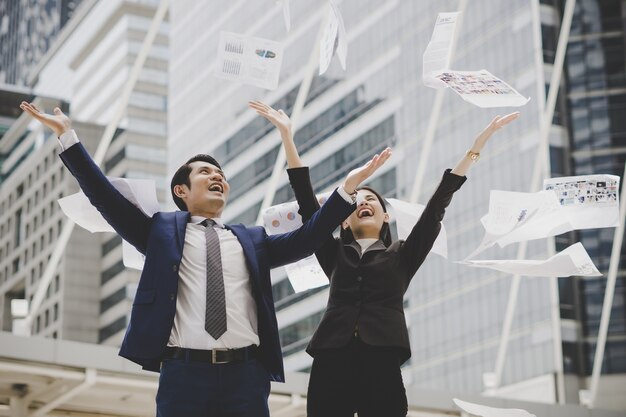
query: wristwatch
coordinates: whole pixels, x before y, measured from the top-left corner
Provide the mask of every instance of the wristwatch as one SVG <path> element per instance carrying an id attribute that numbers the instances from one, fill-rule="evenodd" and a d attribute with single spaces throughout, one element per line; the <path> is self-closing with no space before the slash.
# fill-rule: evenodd
<path id="1" fill-rule="evenodd" d="M 478 161 L 480 157 L 480 153 L 479 152 L 475 152 L 471 150 L 467 150 L 466 154 L 473 162 L 477 162 Z"/>

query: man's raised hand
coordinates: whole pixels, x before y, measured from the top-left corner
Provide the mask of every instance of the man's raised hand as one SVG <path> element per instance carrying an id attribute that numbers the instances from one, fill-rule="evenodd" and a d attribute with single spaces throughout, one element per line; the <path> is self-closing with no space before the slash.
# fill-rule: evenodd
<path id="1" fill-rule="evenodd" d="M 24 101 L 20 104 L 20 108 L 25 112 L 40 122 L 45 126 L 53 130 L 58 137 L 71 129 L 71 119 L 66 115 L 57 106 L 54 110 L 54 114 L 47 114 L 41 111 L 34 103 L 29 103 Z"/>

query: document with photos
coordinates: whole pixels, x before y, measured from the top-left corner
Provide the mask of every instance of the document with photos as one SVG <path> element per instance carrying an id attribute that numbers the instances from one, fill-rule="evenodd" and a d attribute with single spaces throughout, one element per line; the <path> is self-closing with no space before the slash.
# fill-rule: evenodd
<path id="1" fill-rule="evenodd" d="M 320 41 L 320 47 L 319 76 L 323 75 L 327 70 L 333 58 L 336 54 L 343 69 L 346 70 L 347 50 L 347 36 L 344 23 L 343 18 L 338 8 L 333 0 L 330 0 L 330 8 L 328 20 Z"/>
<path id="2" fill-rule="evenodd" d="M 614 227 L 619 226 L 619 189 L 620 177 L 613 175 L 587 175 L 581 176 L 554 178 L 544 180 L 544 190 L 550 191 L 554 193 L 570 222 L 573 230 Z"/>
<path id="3" fill-rule="evenodd" d="M 532 414 L 525 410 L 521 409 L 508 409 L 488 407 L 488 406 L 463 401 L 455 398 L 453 400 L 456 405 L 464 411 L 472 416 L 489 417 L 536 417 L 536 415 Z"/>
<path id="4" fill-rule="evenodd" d="M 530 193 L 494 190 L 490 191 L 489 212 L 481 219 L 485 232 L 484 238 L 478 248 L 465 259 L 470 259 L 497 243 L 502 247 L 514 242 L 538 239 L 563 233 L 569 229 L 569 223 L 565 217 L 560 216 L 561 209 L 557 199 L 551 192 L 543 191 L 535 193 Z"/>
<path id="5" fill-rule="evenodd" d="M 460 12 L 450 12 L 448 13 L 439 13 L 433 31 L 430 41 L 423 55 L 423 82 L 425 86 L 433 88 L 445 88 L 446 84 L 436 78 L 437 75 L 450 68 L 450 64 L 455 36 L 457 19 Z"/>
<path id="6" fill-rule="evenodd" d="M 393 215 L 395 219 L 398 235 L 398 239 L 405 240 L 409 235 L 415 225 L 420 218 L 426 206 L 419 204 L 415 204 L 392 198 L 388 198 L 387 201 L 391 207 Z M 430 252 L 432 252 L 439 255 L 447 259 L 448 255 L 447 244 L 447 237 L 445 228 L 442 222 L 440 232 L 437 237 Z"/>
<path id="7" fill-rule="evenodd" d="M 329 280 L 323 271 L 315 256 L 310 256 L 294 263 L 286 265 L 285 268 L 288 278 L 295 292 L 300 292 L 315 288 L 329 284 Z M 270 235 L 290 232 L 302 226 L 302 218 L 298 213 L 299 205 L 295 201 L 281 204 L 267 208 L 262 215 L 265 229 Z M 325 193 L 317 196 L 319 204 L 323 205 L 331 193 Z"/>
<path id="8" fill-rule="evenodd" d="M 456 71 L 448 70 L 440 73 L 435 76 L 436 79 L 440 80 L 458 94 L 463 100 L 482 108 L 507 107 L 517 107 L 525 105 L 530 99 L 523 96 L 509 85 L 486 70 L 472 71 Z"/>
<path id="9" fill-rule="evenodd" d="M 103 232 L 116 232 L 89 201 L 83 192 L 79 192 L 58 200 L 59 205 L 66 216 L 75 223 L 92 233 Z M 149 217 L 160 210 L 157 198 L 155 182 L 153 180 L 131 179 L 108 177 L 112 185 L 129 201 Z M 123 241 L 122 249 L 124 266 L 141 270 L 146 257 L 127 242 Z"/>
<path id="10" fill-rule="evenodd" d="M 577 276 L 599 276 L 603 275 L 597 269 L 586 251 L 580 242 L 579 242 L 558 253 L 546 260 L 466 260 L 459 263 L 474 267 L 491 269 L 507 273 L 529 276 L 562 277 Z"/>
<path id="11" fill-rule="evenodd" d="M 281 43 L 270 40 L 222 31 L 219 38 L 217 58 L 217 63 L 214 74 L 219 78 L 236 81 L 266 89 L 273 90 L 278 87 L 280 72 L 282 64 L 284 47 Z"/>

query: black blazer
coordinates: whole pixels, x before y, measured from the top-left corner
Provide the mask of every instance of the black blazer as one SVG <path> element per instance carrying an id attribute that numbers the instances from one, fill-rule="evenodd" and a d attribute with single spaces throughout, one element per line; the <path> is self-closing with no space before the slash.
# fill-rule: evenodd
<path id="1" fill-rule="evenodd" d="M 466 177 L 457 176 L 446 170 L 439 185 L 407 239 L 395 241 L 387 248 L 380 239 L 361 254 L 360 245 L 354 241 L 346 245 L 339 239 L 329 235 L 323 246 L 315 254 L 325 273 L 331 279 L 328 304 L 324 315 L 307 348 L 307 352 L 313 357 L 318 350 L 345 346 L 357 328 L 362 340 L 368 344 L 378 346 L 398 347 L 401 364 L 411 356 L 409 337 L 403 309 L 403 298 L 411 280 L 431 249 L 441 228 L 441 221 L 454 193 L 466 181 Z M 300 208 L 299 212 L 304 221 L 308 221 L 319 206 L 311 185 L 308 167 L 288 169 L 289 179 Z"/>

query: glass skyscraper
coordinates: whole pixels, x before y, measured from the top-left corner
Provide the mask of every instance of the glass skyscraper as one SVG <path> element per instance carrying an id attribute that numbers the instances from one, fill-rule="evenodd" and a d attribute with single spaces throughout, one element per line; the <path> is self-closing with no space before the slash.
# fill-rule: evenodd
<path id="1" fill-rule="evenodd" d="M 82 0 L 0 0 L 0 83 L 23 85 L 26 83 L 29 72 L 50 47 L 60 30 L 66 23 Z"/>
<path id="2" fill-rule="evenodd" d="M 415 277 L 404 301 L 411 336 L 412 357 L 403 369 L 406 385 L 466 392 L 482 392 L 482 373 L 493 371 L 512 277 L 503 274 L 456 264 L 476 248 L 484 232 L 479 220 L 488 210 L 489 190 L 530 191 L 533 164 L 538 157 L 539 127 L 559 26 L 559 7 L 536 0 L 485 0 L 469 2 L 461 20 L 459 40 L 451 68 L 459 70 L 487 69 L 531 99 L 521 110 L 521 118 L 495 135 L 468 176 L 469 180 L 454 198 L 444 220 L 448 235 L 449 259 L 430 256 Z M 247 100 L 259 98 L 290 113 L 319 27 L 328 10 L 315 1 L 295 1 L 291 4 L 292 30 L 286 34 L 281 7 L 266 2 L 222 1 L 201 4 L 189 0 L 172 4 L 169 112 L 169 172 L 173 172 L 187 157 L 200 152 L 212 153 L 222 165 L 231 185 L 231 196 L 223 217 L 227 223 L 255 223 L 281 143 L 272 126 L 246 107 Z M 394 148 L 395 157 L 369 183 L 386 196 L 409 200 L 436 92 L 422 84 L 422 55 L 431 36 L 437 13 L 457 10 L 459 1 L 345 0 L 336 2 L 343 14 L 348 36 L 348 67 L 344 73 L 335 61 L 324 76 L 315 76 L 295 139 L 304 162 L 310 166 L 314 188 L 320 192 L 335 187 L 348 172 L 388 145 Z M 562 343 L 554 333 L 549 279 L 523 278 L 501 384 L 510 385 L 540 376 L 550 381 L 540 399 L 554 402 L 555 344 Z M 272 92 L 214 78 L 219 31 L 225 30 L 284 42 L 285 52 L 279 87 Z M 471 145 L 473 139 L 497 113 L 501 115 L 517 109 L 480 109 L 465 102 L 451 91 L 446 91 L 419 201 L 425 204 L 446 168 L 453 167 Z M 272 279 L 286 369 L 308 371 L 312 359 L 303 351 L 323 312 L 328 294 L 327 287 L 295 294 L 283 271 L 275 271 Z M 621 158 L 612 152 L 602 157 L 574 151 L 570 143 L 589 143 L 589 138 L 572 139 L 573 105 L 571 95 L 561 93 L 550 136 L 552 175 L 576 173 L 619 173 L 593 161 Z M 598 297 L 601 280 L 561 279 L 561 314 L 582 314 L 582 297 Z M 608 258 L 613 229 L 581 233 L 581 239 L 603 272 L 608 266 L 597 257 Z M 540 240 L 528 244 L 527 259 L 546 259 L 549 255 L 548 241 Z M 517 245 L 486 251 L 486 259 L 515 259 Z M 275 205 L 293 198 L 285 173 L 280 179 L 274 201 Z M 572 39 L 567 60 L 566 85 L 572 85 L 575 43 Z M 581 361 L 583 356 L 572 357 L 567 343 L 564 347 L 565 372 L 574 372 L 568 361 Z M 556 247 L 560 249 L 576 235 L 560 237 Z M 596 289 L 583 296 L 581 290 L 595 281 Z M 602 96 L 606 113 L 611 100 Z M 587 20 L 586 13 L 577 12 L 577 19 Z M 566 297 L 576 286 L 576 299 Z M 582 349 L 581 339 L 573 343 Z"/>

